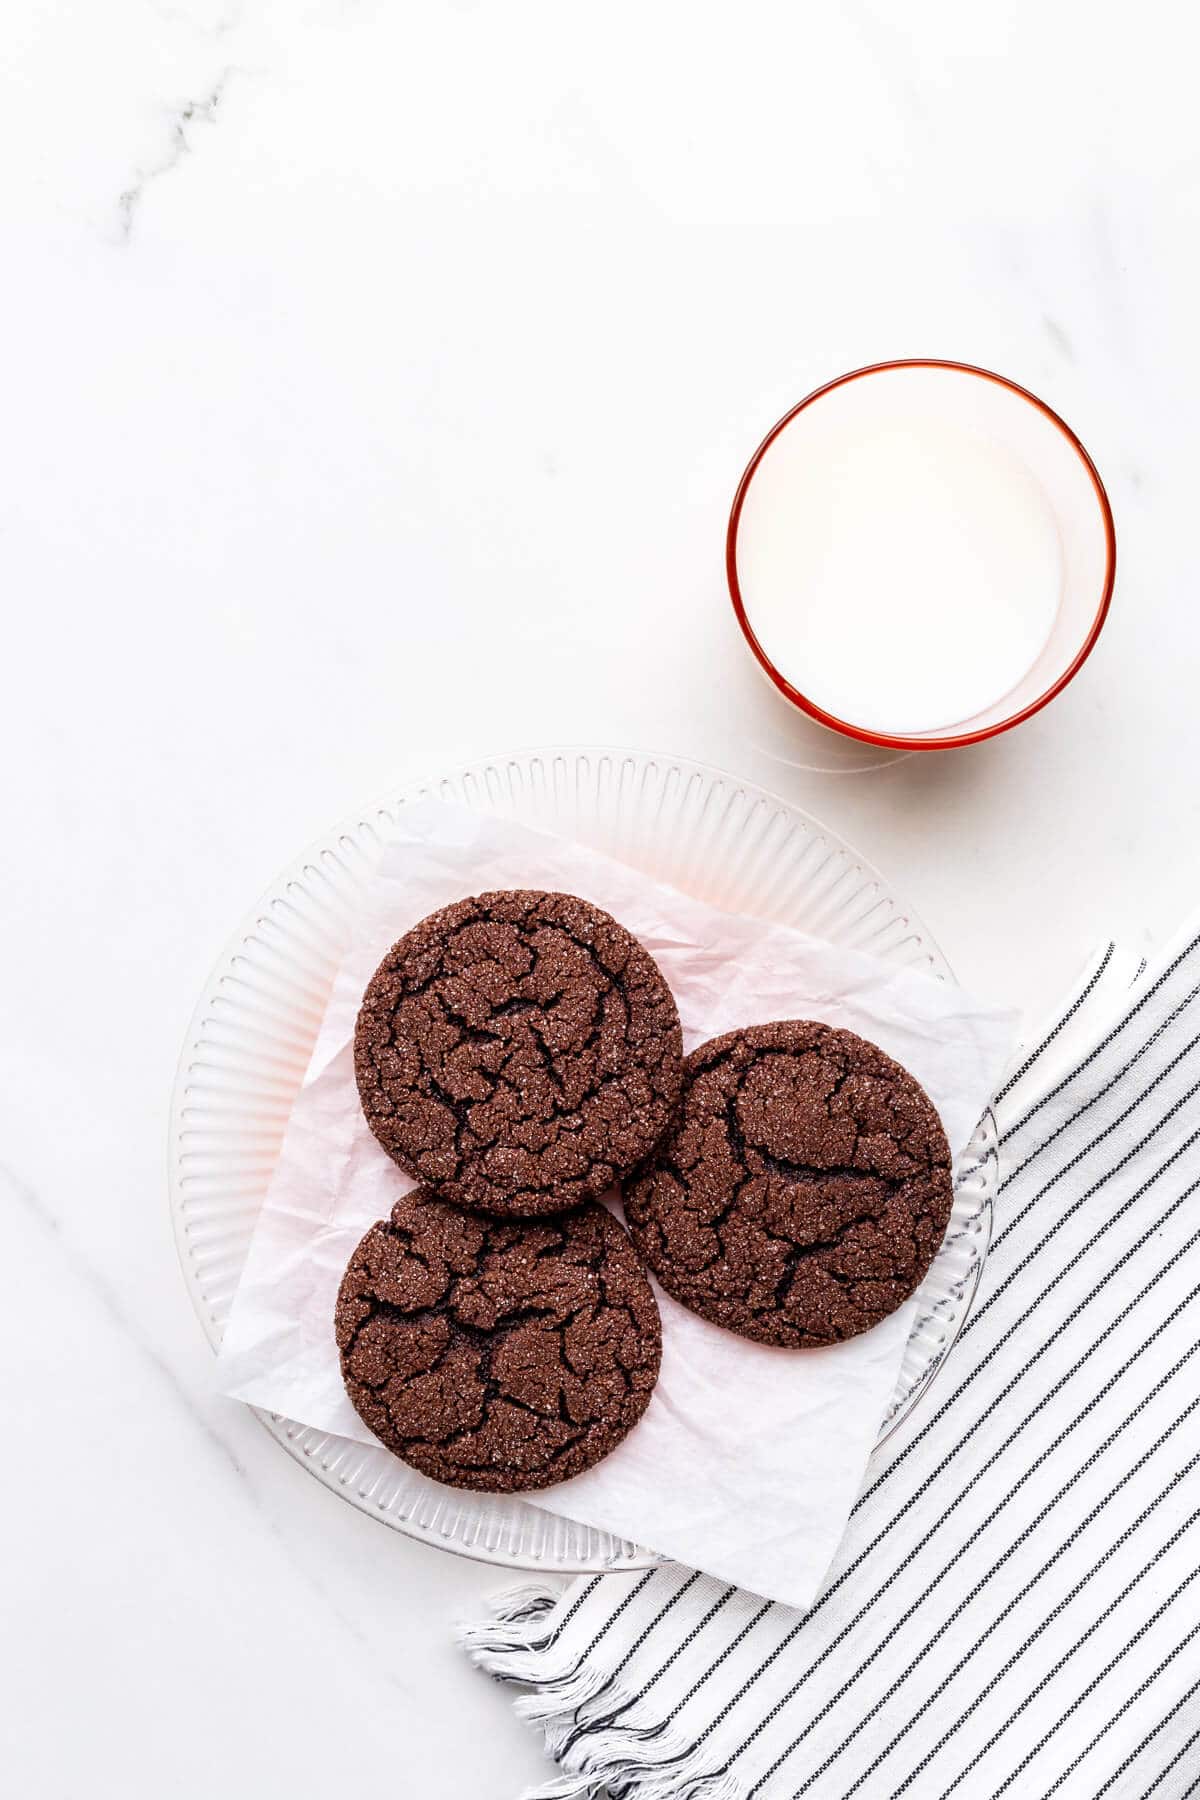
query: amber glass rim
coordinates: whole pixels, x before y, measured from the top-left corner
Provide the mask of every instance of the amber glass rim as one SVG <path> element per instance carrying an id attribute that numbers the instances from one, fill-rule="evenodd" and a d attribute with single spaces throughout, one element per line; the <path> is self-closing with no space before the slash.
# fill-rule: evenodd
<path id="1" fill-rule="evenodd" d="M 726 536 L 726 570 L 730 594 L 737 621 L 749 647 L 769 679 L 790 702 L 822 725 L 859 741 L 884 747 L 911 750 L 943 750 L 977 743 L 1010 730 L 1046 706 L 1072 680 L 1091 653 L 1108 614 L 1115 579 L 1116 543 L 1112 510 L 1098 470 L 1080 438 L 1049 405 L 1032 392 L 992 370 L 947 359 L 905 358 L 871 364 L 843 374 L 815 389 L 780 418 L 758 446 L 741 477 L 732 504 Z M 1007 718 L 978 730 L 934 737 L 890 734 L 870 731 L 827 712 L 791 683 L 770 659 L 751 627 L 739 586 L 736 563 L 736 542 L 740 516 L 751 480 L 770 445 L 799 414 L 831 391 L 866 376 L 905 368 L 946 370 L 977 377 L 1003 387 L 1034 407 L 1060 431 L 1083 464 L 1095 490 L 1106 540 L 1106 570 L 1096 614 L 1081 646 L 1069 665 L 1044 693 Z"/>

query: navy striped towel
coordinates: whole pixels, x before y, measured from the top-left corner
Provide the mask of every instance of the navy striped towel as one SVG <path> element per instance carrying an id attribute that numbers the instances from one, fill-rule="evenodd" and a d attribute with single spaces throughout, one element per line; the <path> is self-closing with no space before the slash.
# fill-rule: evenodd
<path id="1" fill-rule="evenodd" d="M 493 1676 L 528 1687 L 517 1709 L 541 1725 L 560 1774 L 535 1792 L 546 1800 L 611 1793 L 615 1800 L 879 1800 L 890 1797 L 1181 1800 L 1200 1791 L 1200 1010 L 1200 934 L 1193 928 L 1152 968 L 1137 972 L 1110 945 L 1056 1025 L 1041 1036 L 996 1100 L 1003 1164 L 995 1233 L 973 1315 L 926 1402 L 875 1457 L 822 1591 L 803 1614 L 678 1566 L 578 1580 L 566 1590 L 524 1589 L 463 1635 L 471 1657 Z"/>

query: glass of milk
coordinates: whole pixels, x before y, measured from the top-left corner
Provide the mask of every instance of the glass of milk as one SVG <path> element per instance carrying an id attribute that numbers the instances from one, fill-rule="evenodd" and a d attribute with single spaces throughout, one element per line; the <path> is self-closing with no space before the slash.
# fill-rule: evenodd
<path id="1" fill-rule="evenodd" d="M 823 724 L 866 741 L 908 749 L 944 748 L 974 742 L 1014 726 L 1051 700 L 1082 666 L 1105 620 L 1116 570 L 1113 517 L 1100 477 L 1081 443 L 1059 417 L 1034 395 L 994 373 L 950 362 L 906 361 L 877 365 L 839 378 L 802 401 L 776 425 L 753 456 L 737 491 L 728 527 L 727 566 L 733 606 L 748 643 L 765 672 L 789 700 Z"/>

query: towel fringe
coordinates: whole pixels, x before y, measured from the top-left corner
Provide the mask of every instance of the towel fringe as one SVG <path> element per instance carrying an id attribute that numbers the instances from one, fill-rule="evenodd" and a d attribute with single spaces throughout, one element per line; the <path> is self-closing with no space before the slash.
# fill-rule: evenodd
<path id="1" fill-rule="evenodd" d="M 548 1587 L 525 1587 L 508 1591 L 492 1600 L 488 1619 L 460 1628 L 457 1636 L 474 1664 L 498 1681 L 526 1686 L 531 1690 L 513 1703 L 518 1715 L 542 1728 L 548 1753 L 558 1765 L 561 1774 L 526 1791 L 521 1800 L 598 1800 L 607 1793 L 614 1800 L 746 1800 L 743 1785 L 665 1721 L 638 1723 L 631 1716 L 641 1704 L 605 1671 L 576 1654 L 567 1657 L 555 1644 L 554 1631 L 546 1629 L 546 1618 L 560 1596 Z"/>
<path id="2" fill-rule="evenodd" d="M 514 1700 L 514 1710 L 519 1717 L 531 1724 L 544 1726 L 554 1719 L 568 1713 L 574 1717 L 578 1711 L 610 1685 L 610 1679 L 602 1668 L 585 1663 L 559 1676 L 538 1677 L 533 1691 Z"/>
<path id="3" fill-rule="evenodd" d="M 544 1621 L 559 1599 L 559 1591 L 549 1586 L 529 1584 L 504 1591 L 488 1598 L 486 1616 L 478 1621 L 460 1624 L 454 1634 L 474 1664 L 499 1681 L 519 1683 L 534 1679 L 533 1671 L 542 1666 L 537 1659 L 545 1655 L 553 1640 L 553 1633 L 545 1629 Z"/>

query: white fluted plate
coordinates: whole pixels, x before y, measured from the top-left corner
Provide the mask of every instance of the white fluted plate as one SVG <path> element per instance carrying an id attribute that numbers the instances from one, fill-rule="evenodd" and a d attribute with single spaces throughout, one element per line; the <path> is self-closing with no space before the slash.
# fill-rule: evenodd
<path id="1" fill-rule="evenodd" d="M 404 803 L 426 795 L 519 819 L 579 840 L 716 906 L 780 923 L 952 980 L 951 972 L 927 929 L 871 866 L 813 818 L 752 784 L 684 759 L 613 748 L 528 751 L 468 766 L 439 780 L 411 785 L 351 815 L 284 872 L 234 936 L 210 977 L 187 1034 L 174 1088 L 169 1147 L 170 1200 L 178 1247 L 190 1294 L 214 1351 L 219 1345 L 295 1096 L 299 1091 L 358 895 Z M 261 1411 L 258 1416 L 283 1446 L 327 1486 L 397 1530 L 437 1546 L 504 1565 L 567 1571 L 646 1567 L 660 1559 L 629 1542 L 509 1497 L 478 1495 L 438 1486 L 379 1447 L 369 1447 Z M 879 1441 L 908 1416 L 945 1360 L 971 1307 L 990 1233 L 996 1166 L 994 1127 L 988 1118 L 956 1171 L 956 1198 L 947 1237 L 918 1295 L 917 1319 Z"/>

